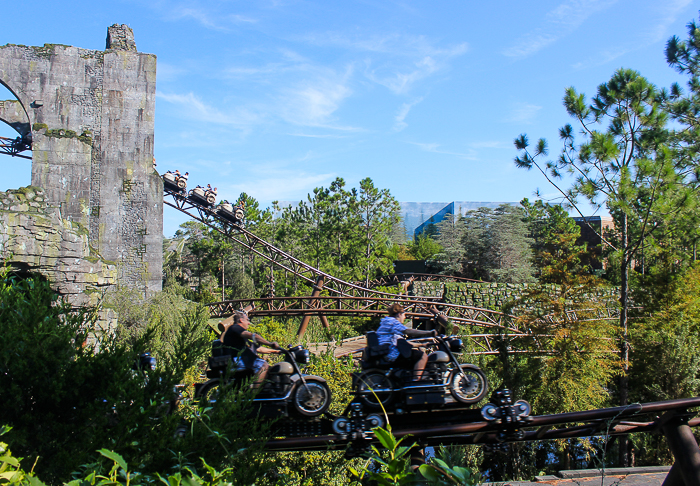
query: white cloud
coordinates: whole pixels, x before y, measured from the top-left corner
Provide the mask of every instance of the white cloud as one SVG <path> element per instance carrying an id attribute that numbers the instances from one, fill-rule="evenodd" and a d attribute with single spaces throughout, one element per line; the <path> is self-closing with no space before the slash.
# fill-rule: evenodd
<path id="1" fill-rule="evenodd" d="M 395 117 L 395 123 L 393 129 L 396 132 L 402 131 L 404 129 L 408 126 L 405 120 L 411 108 L 421 102 L 424 98 L 420 98 L 409 103 L 403 103 Z"/>
<path id="2" fill-rule="evenodd" d="M 446 68 L 452 58 L 462 55 L 468 50 L 468 44 L 462 43 L 446 47 L 436 47 L 426 36 L 411 36 L 395 34 L 361 37 L 344 35 L 337 33 L 306 35 L 302 40 L 312 44 L 327 46 L 333 45 L 364 54 L 365 76 L 372 81 L 386 87 L 396 94 L 405 94 L 418 82 Z"/>
<path id="3" fill-rule="evenodd" d="M 672 34 L 668 28 L 676 21 L 678 17 L 686 8 L 692 4 L 692 0 L 669 0 L 665 2 L 656 4 L 651 7 L 654 11 L 654 18 L 658 19 L 658 23 L 639 29 L 639 35 L 625 43 L 617 46 L 609 46 L 604 50 L 586 60 L 572 64 L 573 68 L 579 70 L 602 65 L 609 63 L 626 54 L 635 51 L 646 48 L 651 45 L 660 41 L 665 40 Z"/>
<path id="4" fill-rule="evenodd" d="M 173 4 L 169 2 L 154 2 L 153 7 L 162 12 L 167 21 L 193 20 L 208 29 L 220 31 L 224 31 L 228 30 L 235 25 L 249 23 L 257 23 L 256 19 L 241 14 L 231 13 L 225 13 L 212 8 L 211 3 L 188 2 L 186 3 L 182 2 Z"/>
<path id="5" fill-rule="evenodd" d="M 345 131 L 357 131 L 359 128 L 338 125 L 333 115 L 339 108 L 343 101 L 351 95 L 353 91 L 347 84 L 353 70 L 349 67 L 343 75 L 338 75 L 331 70 L 315 73 L 305 79 L 298 81 L 292 86 L 282 89 L 277 99 L 279 114 L 284 120 L 295 125 L 327 128 Z"/>
<path id="6" fill-rule="evenodd" d="M 617 48 L 610 48 L 598 53 L 593 57 L 585 61 L 578 62 L 572 65 L 572 68 L 578 70 L 586 69 L 590 67 L 600 66 L 615 60 L 634 49 L 631 47 L 619 47 Z"/>
<path id="7" fill-rule="evenodd" d="M 520 102 L 516 103 L 510 114 L 505 121 L 514 123 L 527 124 L 531 123 L 538 113 L 542 108 L 541 106 Z"/>
<path id="8" fill-rule="evenodd" d="M 665 40 L 669 34 L 668 29 L 676 20 L 680 13 L 692 4 L 692 0 L 666 0 L 663 2 L 655 4 L 656 9 L 658 13 L 657 18 L 659 19 L 657 24 L 649 27 L 648 35 L 649 43 Z"/>
<path id="9" fill-rule="evenodd" d="M 295 200 L 304 199 L 315 187 L 326 186 L 337 176 L 333 174 L 311 174 L 295 171 L 283 172 L 272 175 L 266 173 L 267 177 L 257 177 L 245 182 L 227 185 L 219 189 L 219 194 L 223 194 L 231 200 L 236 198 L 242 191 L 250 194 L 260 201 L 287 200 Z"/>
<path id="10" fill-rule="evenodd" d="M 332 139 L 346 138 L 346 135 L 334 134 L 314 134 L 308 133 L 296 132 L 294 133 L 288 133 L 288 135 L 293 136 L 299 137 L 314 138 L 334 138 Z"/>
<path id="11" fill-rule="evenodd" d="M 471 160 L 478 160 L 475 151 L 471 150 L 467 153 L 462 153 L 449 151 L 441 149 L 441 145 L 437 143 L 429 143 L 411 142 L 407 142 L 417 146 L 423 150 L 427 152 L 435 153 L 439 154 L 455 156 L 466 159 Z"/>
<path id="12" fill-rule="evenodd" d="M 554 9 L 547 13 L 541 26 L 524 35 L 512 45 L 503 51 L 504 56 L 519 58 L 526 57 L 535 53 L 574 31 L 593 14 L 614 4 L 618 0 L 566 0 Z"/>
<path id="13" fill-rule="evenodd" d="M 232 125 L 238 127 L 246 127 L 262 122 L 262 117 L 258 114 L 242 108 L 232 109 L 225 112 L 214 106 L 208 105 L 192 92 L 185 94 L 165 93 L 161 91 L 157 91 L 156 95 L 158 99 L 162 100 L 177 106 L 180 110 L 182 116 L 191 120 L 199 121 L 216 124 Z"/>

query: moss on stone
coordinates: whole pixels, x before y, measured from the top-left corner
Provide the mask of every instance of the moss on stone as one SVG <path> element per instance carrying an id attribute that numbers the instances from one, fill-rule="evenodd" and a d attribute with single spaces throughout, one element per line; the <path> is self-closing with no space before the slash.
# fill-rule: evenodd
<path id="1" fill-rule="evenodd" d="M 83 59 L 96 59 L 101 62 L 103 62 L 104 58 L 104 52 L 102 51 L 88 50 L 81 50 L 80 57 Z"/>
<path id="2" fill-rule="evenodd" d="M 76 138 L 82 142 L 88 145 L 92 145 L 92 140 L 91 133 L 89 130 L 85 130 Z"/>
<path id="3" fill-rule="evenodd" d="M 92 139 L 91 134 L 88 130 L 84 130 L 79 136 L 75 131 L 66 129 L 47 129 L 45 133 L 46 137 L 59 138 L 70 138 L 77 139 L 83 143 L 90 145 L 92 144 Z"/>
<path id="4" fill-rule="evenodd" d="M 32 129 L 33 131 L 37 131 L 45 129 L 48 129 L 48 125 L 43 123 L 35 123 L 34 125 L 33 123 Z"/>
<path id="5" fill-rule="evenodd" d="M 27 186 L 21 187 L 15 190 L 9 191 L 8 192 L 23 194 L 25 195 L 31 192 L 36 194 L 43 191 L 42 190 L 42 189 L 38 187 L 29 185 L 31 186 Z"/>
<path id="6" fill-rule="evenodd" d="M 56 46 L 65 47 L 71 47 L 71 46 L 60 44 L 45 44 L 41 47 L 33 46 L 31 48 L 37 56 L 46 59 L 50 59 L 53 54 Z"/>

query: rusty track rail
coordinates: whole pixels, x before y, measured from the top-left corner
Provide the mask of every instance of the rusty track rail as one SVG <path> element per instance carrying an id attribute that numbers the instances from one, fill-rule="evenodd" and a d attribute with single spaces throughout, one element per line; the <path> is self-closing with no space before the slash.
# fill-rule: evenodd
<path id="1" fill-rule="evenodd" d="M 456 322 L 492 328 L 519 334 L 529 334 L 526 330 L 519 329 L 512 324 L 514 320 L 497 311 L 472 307 L 440 303 L 438 298 L 432 297 L 410 296 L 372 290 L 337 278 L 303 262 L 252 233 L 242 226 L 220 217 L 215 211 L 188 198 L 183 193 L 164 188 L 164 203 L 217 231 L 280 269 L 292 273 L 313 288 L 321 279 L 324 289 L 333 296 L 320 296 L 312 301 L 307 298 L 282 298 L 256 299 L 248 301 L 233 301 L 214 303 L 209 306 L 212 317 L 222 317 L 230 315 L 235 310 L 251 303 L 255 304 L 257 315 L 301 315 L 331 313 L 339 315 L 375 314 L 389 302 L 401 302 L 412 317 L 433 317 L 428 308 L 436 304 Z"/>
<path id="2" fill-rule="evenodd" d="M 251 305 L 254 309 L 248 315 L 255 316 L 360 316 L 365 317 L 386 315 L 386 306 L 390 303 L 397 302 L 404 306 L 407 316 L 414 319 L 432 319 L 434 314 L 426 310 L 426 303 L 401 296 L 391 298 L 335 296 L 319 296 L 312 299 L 305 297 L 272 297 L 253 299 L 242 299 L 208 304 L 211 317 L 227 317 L 237 310 Z M 505 319 L 502 313 L 474 307 L 451 304 L 439 304 L 440 309 L 448 315 L 452 325 L 462 327 L 463 333 L 467 333 L 477 350 L 476 354 L 498 354 L 498 350 L 495 341 L 508 334 L 509 339 L 520 340 L 525 339 L 534 340 L 542 346 L 552 336 L 532 333 L 523 326 L 518 326 L 516 319 Z M 492 332 L 471 333 L 474 327 Z"/>
<path id="3" fill-rule="evenodd" d="M 18 137 L 14 139 L 4 137 L 0 137 L 0 154 L 32 160 L 32 155 L 23 155 L 22 152 L 31 151 L 31 142 L 23 137 Z"/>
<path id="4" fill-rule="evenodd" d="M 324 280 L 324 290 L 339 296 L 391 298 L 403 297 L 397 294 L 375 291 L 335 277 L 316 268 L 296 258 L 259 237 L 246 229 L 241 225 L 233 223 L 220 217 L 212 210 L 187 198 L 184 194 L 164 188 L 164 203 L 186 214 L 192 218 L 206 225 L 276 266 L 295 275 L 313 287 L 321 276 Z M 422 302 L 439 300 L 436 298 L 426 297 L 414 300 Z"/>
<path id="5" fill-rule="evenodd" d="M 466 423 L 451 423 L 447 425 L 405 427 L 401 428 L 393 427 L 393 432 L 396 437 L 410 436 L 423 446 L 440 445 L 486 444 L 583 437 L 626 434 L 640 432 L 660 432 L 662 428 L 670 422 L 679 418 L 691 426 L 700 426 L 700 418 L 687 420 L 698 412 L 687 412 L 691 409 L 700 407 L 700 397 L 639 404 L 632 404 L 627 406 L 531 417 L 527 424 L 523 425 L 524 434 L 516 436 L 504 437 L 502 424 L 486 421 Z M 266 443 L 266 449 L 272 451 L 315 450 L 346 449 L 352 442 L 337 435 L 326 435 L 313 437 L 272 439 Z M 647 418 L 643 421 L 630 421 L 631 418 Z"/>

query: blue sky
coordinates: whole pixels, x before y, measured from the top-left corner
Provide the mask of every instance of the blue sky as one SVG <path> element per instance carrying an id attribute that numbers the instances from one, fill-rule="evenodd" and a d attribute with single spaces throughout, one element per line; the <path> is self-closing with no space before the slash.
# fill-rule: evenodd
<path id="1" fill-rule="evenodd" d="M 341 176 L 351 188 L 368 176 L 381 188 L 389 188 L 398 201 L 518 201 L 540 189 L 545 196 L 553 191 L 539 174 L 515 169 L 513 139 L 522 133 L 548 139 L 553 153 L 558 152 L 557 128 L 570 121 L 561 104 L 565 88 L 572 85 L 589 96 L 620 67 L 636 69 L 659 87 L 686 80 L 666 65 L 663 52 L 666 40 L 673 34 L 686 38 L 686 24 L 698 15 L 698 5 L 688 1 L 563 0 L 519 2 L 332 0 L 187 1 L 129 0 L 55 2 L 51 1 L 2 2 L 4 19 L 0 32 L 0 45 L 58 43 L 103 50 L 108 25 L 127 23 L 134 31 L 137 50 L 158 56 L 155 143 L 158 170 L 177 169 L 190 171 L 190 183 L 218 185 L 220 197 L 234 200 L 242 190 L 258 199 L 265 208 L 274 200 L 300 200 L 313 189 Z M 3 173 L 0 190 L 30 184 L 30 165 L 2 155 Z M 165 235 L 170 236 L 185 219 L 170 208 L 165 208 Z M 0 123 L 0 136 L 15 136 L 9 128 Z"/>

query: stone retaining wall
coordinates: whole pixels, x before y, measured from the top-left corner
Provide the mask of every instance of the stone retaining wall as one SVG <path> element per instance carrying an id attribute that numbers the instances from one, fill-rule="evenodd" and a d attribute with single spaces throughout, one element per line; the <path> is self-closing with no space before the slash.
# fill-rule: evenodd
<path id="1" fill-rule="evenodd" d="M 49 204 L 42 189 L 30 186 L 0 193 L 0 260 L 21 271 L 41 274 L 51 282 L 55 291 L 76 306 L 95 305 L 105 290 L 117 284 L 118 264 L 104 260 L 89 245 L 88 230 L 81 224 L 61 217 L 60 208 Z M 113 327 L 116 323 L 112 312 L 104 311 L 99 315 L 103 325 Z"/>
<path id="2" fill-rule="evenodd" d="M 444 297 L 446 302 L 453 304 L 470 306 L 500 311 L 505 303 L 522 298 L 527 294 L 528 290 L 534 290 L 539 284 L 515 284 L 480 282 L 433 282 L 413 282 L 412 287 L 413 294 L 419 296 Z M 616 307 L 619 296 L 619 289 L 615 287 L 598 288 L 592 295 L 587 295 L 585 299 L 593 299 L 604 303 L 609 307 Z M 554 292 L 558 286 L 547 284 L 543 287 Z"/>

